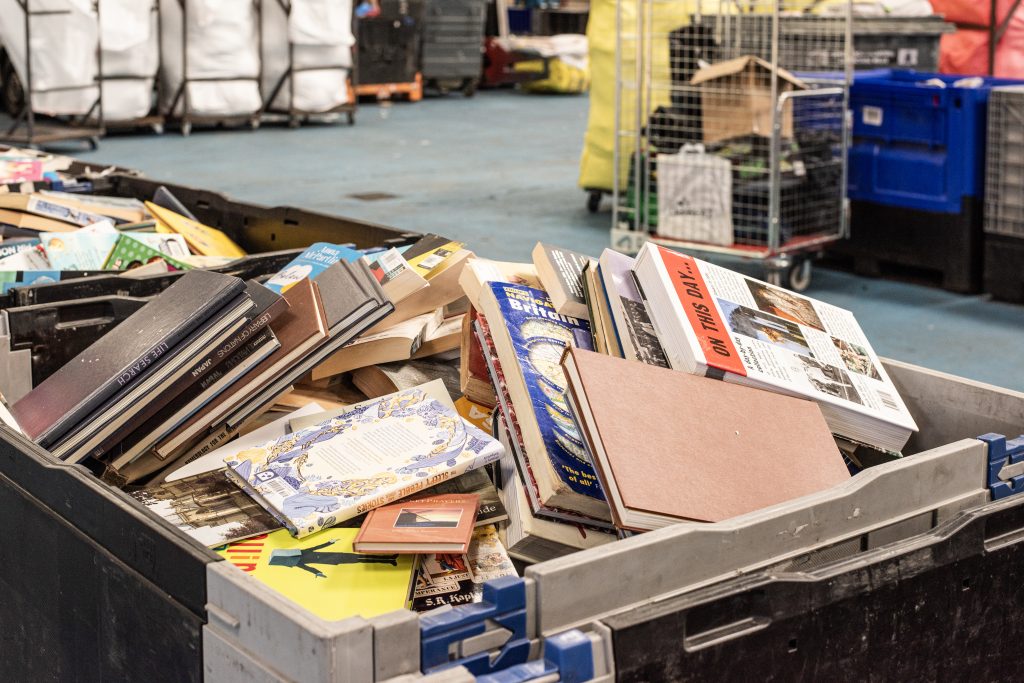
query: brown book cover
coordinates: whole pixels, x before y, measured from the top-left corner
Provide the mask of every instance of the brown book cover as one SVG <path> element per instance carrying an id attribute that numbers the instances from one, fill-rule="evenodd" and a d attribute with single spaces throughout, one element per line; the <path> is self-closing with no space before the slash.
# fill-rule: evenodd
<path id="1" fill-rule="evenodd" d="M 570 347 L 562 361 L 569 387 L 568 396 L 612 509 L 616 526 L 646 531 L 684 520 L 716 522 L 832 487 L 850 476 L 817 403 Z"/>
<path id="2" fill-rule="evenodd" d="M 444 494 L 414 499 L 408 499 L 372 510 L 368 515 L 353 543 L 356 553 L 391 553 L 404 554 L 437 552 L 459 554 L 467 553 L 478 510 L 479 496 L 475 494 Z"/>

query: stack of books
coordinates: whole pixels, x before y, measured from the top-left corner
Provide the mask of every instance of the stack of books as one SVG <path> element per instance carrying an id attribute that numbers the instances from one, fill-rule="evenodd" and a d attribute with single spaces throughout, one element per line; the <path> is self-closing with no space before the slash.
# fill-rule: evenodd
<path id="1" fill-rule="evenodd" d="M 36 240 L 8 257 L 7 268 L 143 269 L 162 282 L 135 301 L 121 324 L 104 326 L 98 336 L 9 407 L 0 399 L 0 418 L 66 462 L 80 463 L 236 566 L 327 620 L 374 615 L 404 607 L 423 610 L 481 600 L 484 581 L 518 573 L 514 563 L 540 562 L 670 525 L 717 522 L 834 486 L 862 468 L 895 459 L 917 427 L 852 313 L 649 243 L 635 259 L 608 250 L 595 257 L 539 243 L 529 264 L 479 259 L 460 242 L 431 234 L 403 247 L 362 249 L 323 242 L 284 255 L 259 274 L 224 265 L 246 255 L 225 234 L 201 223 L 166 190 L 147 202 L 34 190 L 0 196 L 1 245 Z M 6 174 L 36 176 L 54 162 L 11 159 Z"/>

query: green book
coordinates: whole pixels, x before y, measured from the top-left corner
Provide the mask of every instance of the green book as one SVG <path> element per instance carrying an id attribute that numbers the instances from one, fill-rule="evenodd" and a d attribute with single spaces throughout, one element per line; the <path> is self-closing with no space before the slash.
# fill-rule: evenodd
<path id="1" fill-rule="evenodd" d="M 130 235 L 120 234 L 104 265 L 104 269 L 111 270 L 126 270 L 142 266 L 157 260 L 163 260 L 174 269 L 186 271 L 193 267 L 151 247 Z"/>

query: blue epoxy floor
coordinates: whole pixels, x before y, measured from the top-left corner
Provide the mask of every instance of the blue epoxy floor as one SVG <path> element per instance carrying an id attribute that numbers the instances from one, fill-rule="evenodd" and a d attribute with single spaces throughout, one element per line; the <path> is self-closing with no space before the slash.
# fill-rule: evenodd
<path id="1" fill-rule="evenodd" d="M 441 233 L 464 240 L 480 255 L 507 260 L 527 260 L 535 241 L 542 240 L 596 255 L 608 244 L 609 213 L 589 215 L 576 180 L 587 111 L 587 98 L 526 96 L 511 92 L 484 92 L 469 100 L 459 96 L 360 109 L 356 126 L 313 126 L 295 130 L 267 126 L 257 131 L 197 132 L 185 139 L 172 132 L 162 136 L 121 136 L 104 139 L 98 152 L 79 156 L 140 169 L 151 177 L 221 191 L 238 198 L 264 204 L 288 204 L 364 219 L 400 228 Z M 1024 391 L 1024 308 L 903 283 L 862 278 L 817 268 L 809 294 L 853 310 L 880 354 Z M 378 191 L 397 195 L 392 199 L 364 202 L 348 195 Z"/>

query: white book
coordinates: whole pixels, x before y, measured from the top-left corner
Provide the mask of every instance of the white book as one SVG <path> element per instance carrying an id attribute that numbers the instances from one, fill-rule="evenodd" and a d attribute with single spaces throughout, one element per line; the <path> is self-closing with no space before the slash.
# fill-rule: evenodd
<path id="1" fill-rule="evenodd" d="M 671 368 L 817 401 L 833 433 L 887 451 L 900 451 L 917 426 L 851 311 L 750 278 L 730 270 L 648 243 L 638 255 L 633 271 Z"/>
<path id="2" fill-rule="evenodd" d="M 503 450 L 497 441 L 462 419 L 456 412 L 421 389 L 415 387 L 364 404 L 327 421 L 225 458 L 229 476 L 286 526 L 297 537 L 303 537 L 497 460 Z"/>
<path id="3" fill-rule="evenodd" d="M 620 342 L 625 358 L 661 367 L 669 367 L 660 343 L 655 333 L 642 298 L 633 279 L 632 270 L 634 263 L 634 258 L 610 249 L 605 249 L 600 258 L 600 271 L 613 319 L 615 331 Z"/>

